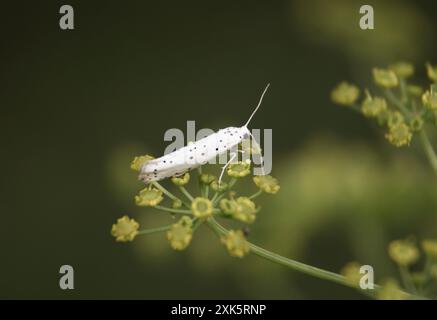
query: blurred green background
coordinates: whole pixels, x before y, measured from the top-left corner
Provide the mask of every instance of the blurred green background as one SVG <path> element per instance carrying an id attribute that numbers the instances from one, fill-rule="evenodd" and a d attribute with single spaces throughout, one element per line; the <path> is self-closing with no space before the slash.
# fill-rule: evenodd
<path id="1" fill-rule="evenodd" d="M 171 218 L 152 209 L 139 209 L 133 205 L 133 196 L 142 186 L 128 167 L 133 156 L 145 153 L 161 155 L 166 145 L 162 136 L 168 128 L 185 128 L 187 120 L 196 120 L 197 128 L 218 128 L 240 125 L 246 120 L 266 83 L 272 84 L 261 110 L 253 120 L 252 128 L 273 128 L 273 175 L 281 180 L 281 193 L 260 199 L 263 208 L 251 230 L 250 240 L 282 255 L 337 272 L 347 261 L 356 260 L 374 266 L 377 280 L 396 272 L 386 253 L 387 243 L 393 239 L 414 235 L 418 238 L 437 236 L 437 182 L 415 141 L 409 149 L 395 149 L 384 141 L 382 132 L 359 115 L 331 104 L 328 93 L 340 80 L 347 79 L 365 86 L 371 86 L 370 68 L 405 59 L 416 63 L 418 83 L 425 82 L 424 62 L 436 62 L 436 5 L 431 2 L 405 1 L 296 0 L 292 1 L 178 1 L 153 2 L 139 1 L 70 1 L 65 2 L 75 8 L 75 31 L 60 31 L 58 24 L 60 3 L 56 1 L 2 3 L 1 20 L 2 47 L 0 51 L 1 167 L 0 298 L 49 298 L 68 299 L 85 298 L 252 298 L 277 299 L 318 298 L 363 298 L 353 290 L 300 274 L 251 256 L 241 260 L 229 257 L 210 230 L 199 230 L 189 248 L 182 252 L 172 252 L 163 234 L 139 237 L 131 244 L 116 243 L 109 233 L 112 223 L 125 213 L 140 221 L 144 228 L 169 223 Z M 359 30 L 359 8 L 365 2 L 375 8 L 375 31 Z M 59 266 L 71 264 L 75 270 L 75 291 L 59 290 Z M 241 185 L 242 194 L 252 192 L 254 188 L 249 181 Z"/>

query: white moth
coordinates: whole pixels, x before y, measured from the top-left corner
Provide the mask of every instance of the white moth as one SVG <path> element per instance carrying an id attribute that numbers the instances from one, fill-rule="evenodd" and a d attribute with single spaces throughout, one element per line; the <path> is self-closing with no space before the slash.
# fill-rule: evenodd
<path id="1" fill-rule="evenodd" d="M 246 123 L 241 127 L 230 127 L 222 129 L 217 132 L 161 157 L 148 161 L 143 165 L 140 172 L 139 179 L 146 183 L 157 181 L 170 177 L 183 175 L 186 172 L 205 164 L 214 159 L 221 154 L 226 153 L 246 139 L 252 136 L 251 132 L 247 127 L 253 116 L 254 116 L 261 104 L 264 96 L 270 84 L 265 87 L 258 104 Z M 237 154 L 233 153 L 230 159 L 223 168 L 219 180 L 219 184 L 227 166 L 234 160 Z M 263 163 L 261 157 L 261 165 Z"/>

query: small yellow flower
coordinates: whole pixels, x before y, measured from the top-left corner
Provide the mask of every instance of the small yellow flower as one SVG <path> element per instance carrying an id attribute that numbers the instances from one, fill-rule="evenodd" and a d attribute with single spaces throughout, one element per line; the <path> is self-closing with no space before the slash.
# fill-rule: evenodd
<path id="1" fill-rule="evenodd" d="M 385 136 L 388 141 L 392 144 L 397 147 L 408 146 L 410 143 L 412 138 L 412 134 L 410 129 L 406 124 L 402 123 L 401 124 L 394 126 L 390 127 L 389 131 Z"/>
<path id="2" fill-rule="evenodd" d="M 389 111 L 388 116 L 387 124 L 389 128 L 395 127 L 405 123 L 404 117 L 403 116 L 400 112 L 396 111 L 392 112 L 393 111 Z"/>
<path id="3" fill-rule="evenodd" d="M 423 90 L 420 86 L 416 85 L 408 85 L 407 88 L 408 93 L 414 96 L 419 97 L 423 94 Z"/>
<path id="4" fill-rule="evenodd" d="M 178 199 L 177 199 L 173 201 L 172 204 L 172 208 L 174 209 L 178 209 L 182 207 L 182 201 Z"/>
<path id="5" fill-rule="evenodd" d="M 389 256 L 400 266 L 408 266 L 415 263 L 419 257 L 419 252 L 416 246 L 409 241 L 401 240 L 395 240 L 390 243 L 388 249 Z"/>
<path id="6" fill-rule="evenodd" d="M 399 81 L 395 73 L 391 70 L 389 70 L 374 68 L 373 71 L 373 76 L 376 84 L 385 88 L 391 88 L 396 87 L 399 83 Z"/>
<path id="7" fill-rule="evenodd" d="M 398 62 L 389 66 L 389 69 L 393 71 L 398 77 L 403 78 L 407 78 L 413 75 L 414 71 L 414 66 L 407 62 L 402 61 Z"/>
<path id="8" fill-rule="evenodd" d="M 262 176 L 257 176 L 253 177 L 253 180 L 257 187 L 261 189 L 263 192 L 271 194 L 275 194 L 279 191 L 280 187 L 279 183 L 277 179 L 269 175 L 266 175 Z"/>
<path id="9" fill-rule="evenodd" d="M 236 207 L 232 215 L 235 219 L 236 219 L 246 223 L 252 223 L 255 221 L 257 209 L 255 203 L 247 197 L 240 197 L 235 200 Z"/>
<path id="10" fill-rule="evenodd" d="M 425 253 L 431 257 L 436 258 L 437 258 L 437 240 L 433 239 L 427 239 L 422 241 L 422 247 Z"/>
<path id="11" fill-rule="evenodd" d="M 238 257 L 241 258 L 245 256 L 250 250 L 249 244 L 248 243 L 245 238 L 244 233 L 240 230 L 230 230 L 226 235 L 221 238 L 221 242 L 225 245 L 227 249 L 229 254 L 234 257 Z"/>
<path id="12" fill-rule="evenodd" d="M 133 219 L 131 219 L 126 215 L 117 220 L 117 223 L 112 225 L 111 233 L 116 239 L 116 241 L 121 242 L 126 242 L 131 241 L 134 239 L 138 232 L 139 224 Z"/>
<path id="13" fill-rule="evenodd" d="M 386 279 L 386 280 L 382 282 L 382 288 L 381 290 L 377 292 L 377 299 L 382 300 L 404 300 L 408 299 L 409 295 L 401 290 L 401 289 L 397 281 L 393 279 Z"/>
<path id="14" fill-rule="evenodd" d="M 429 63 L 426 63 L 427 73 L 428 77 L 433 81 L 437 81 L 437 66 L 433 66 Z"/>
<path id="15" fill-rule="evenodd" d="M 247 161 L 243 162 L 239 162 L 231 164 L 229 166 L 227 170 L 227 174 L 232 177 L 239 178 L 244 177 L 250 174 L 250 161 L 248 158 Z"/>
<path id="16" fill-rule="evenodd" d="M 131 163 L 130 168 L 135 171 L 140 171 L 143 165 L 147 162 L 155 158 L 149 155 L 142 155 L 144 156 L 139 156 L 135 157 Z"/>
<path id="17" fill-rule="evenodd" d="M 222 180 L 219 186 L 218 181 L 213 181 L 210 185 L 213 190 L 217 192 L 221 192 L 225 191 L 228 187 L 228 184 Z"/>
<path id="18" fill-rule="evenodd" d="M 196 217 L 201 218 L 207 217 L 212 215 L 213 211 L 213 207 L 212 203 L 209 199 L 201 197 L 196 197 L 193 201 L 191 205 L 191 209 L 193 213 Z"/>
<path id="19" fill-rule="evenodd" d="M 176 176 L 171 178 L 171 180 L 175 185 L 180 186 L 186 185 L 189 182 L 190 178 L 190 174 L 187 172 L 181 176 Z"/>
<path id="20" fill-rule="evenodd" d="M 139 192 L 139 195 L 135 196 L 135 201 L 136 205 L 141 206 L 146 206 L 153 207 L 157 205 L 164 199 L 162 194 L 164 194 L 160 190 L 153 188 L 145 187 L 147 188 L 145 188 Z"/>
<path id="21" fill-rule="evenodd" d="M 201 174 L 200 178 L 201 182 L 208 185 L 212 183 L 212 182 L 216 180 L 216 178 L 215 176 L 211 174 L 204 173 L 202 174 Z"/>
<path id="22" fill-rule="evenodd" d="M 353 261 L 348 263 L 341 269 L 340 273 L 345 277 L 348 282 L 356 286 L 358 286 L 361 278 L 362 278 L 362 274 L 360 273 L 360 269 L 361 265 L 357 262 Z"/>
<path id="23" fill-rule="evenodd" d="M 234 214 L 237 208 L 237 204 L 235 200 L 226 199 L 222 199 L 219 204 L 220 208 L 226 215 L 230 215 Z"/>
<path id="24" fill-rule="evenodd" d="M 423 118 L 417 115 L 413 117 L 410 122 L 410 127 L 413 132 L 419 132 L 423 127 L 424 123 Z"/>
<path id="25" fill-rule="evenodd" d="M 437 110 L 437 93 L 432 87 L 431 90 L 427 90 L 422 96 L 422 101 L 423 105 L 432 110 Z"/>
<path id="26" fill-rule="evenodd" d="M 192 239 L 192 221 L 188 216 L 184 216 L 176 223 L 172 225 L 170 229 L 167 233 L 167 238 L 170 242 L 170 246 L 175 250 L 184 250 L 190 243 Z"/>
<path id="27" fill-rule="evenodd" d="M 358 87 L 347 82 L 341 82 L 341 83 L 337 85 L 331 93 L 331 100 L 335 103 L 340 105 L 349 106 L 355 103 L 359 97 L 360 91 Z"/>
<path id="28" fill-rule="evenodd" d="M 387 104 L 385 99 L 383 98 L 378 97 L 372 98 L 368 93 L 366 98 L 363 102 L 361 108 L 362 113 L 366 116 L 369 117 L 375 117 L 377 116 L 386 110 L 387 110 Z"/>

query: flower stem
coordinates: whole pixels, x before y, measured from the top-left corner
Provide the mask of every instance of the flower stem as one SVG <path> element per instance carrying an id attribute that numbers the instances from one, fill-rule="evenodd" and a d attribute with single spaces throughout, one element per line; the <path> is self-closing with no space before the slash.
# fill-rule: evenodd
<path id="1" fill-rule="evenodd" d="M 362 293 L 374 298 L 376 293 L 377 292 L 383 289 L 381 286 L 374 284 L 374 290 L 368 290 L 361 289 L 352 283 L 346 280 L 344 276 L 325 270 L 302 263 L 282 256 L 257 246 L 249 242 L 249 245 L 252 253 L 267 260 L 287 267 L 292 269 L 320 279 L 326 280 L 359 290 Z M 229 231 L 219 224 L 215 219 L 211 217 L 207 220 L 207 224 L 219 235 L 225 235 Z M 414 299 L 423 299 L 423 297 L 408 293 L 409 296 Z"/>
<path id="2" fill-rule="evenodd" d="M 137 235 L 144 235 L 156 233 L 163 232 L 169 230 L 171 227 L 171 225 L 167 225 L 169 226 L 165 226 L 151 229 L 146 229 L 138 231 Z"/>
<path id="3" fill-rule="evenodd" d="M 192 196 L 187 190 L 184 186 L 179 186 L 180 189 L 183 194 L 192 202 L 195 199 Z"/>
<path id="4" fill-rule="evenodd" d="M 391 90 L 387 89 L 386 91 L 385 89 L 385 94 L 388 100 L 401 110 L 404 115 L 408 117 L 412 115 L 411 114 L 410 112 L 402 102 L 395 96 Z"/>
<path id="5" fill-rule="evenodd" d="M 420 138 L 429 162 L 435 174 L 437 175 L 437 156 L 435 151 L 431 143 L 425 130 L 426 129 L 422 129 L 419 134 Z"/>
<path id="6" fill-rule="evenodd" d="M 193 213 L 189 210 L 175 209 L 162 206 L 158 205 L 157 205 L 153 207 L 156 208 L 156 209 L 172 213 L 190 214 L 192 214 Z"/>
<path id="7" fill-rule="evenodd" d="M 402 281 L 405 287 L 411 292 L 417 292 L 417 291 L 413 282 L 410 274 L 406 267 L 400 266 L 399 269 Z"/>
<path id="8" fill-rule="evenodd" d="M 154 186 L 166 195 L 171 199 L 174 201 L 178 201 L 183 203 L 185 206 L 189 208 L 189 206 L 180 199 L 174 195 L 165 188 L 160 184 L 156 181 L 153 181 L 152 184 Z"/>
<path id="9" fill-rule="evenodd" d="M 252 200 L 253 199 L 254 199 L 259 196 L 263 193 L 261 189 L 259 190 L 248 198 Z"/>

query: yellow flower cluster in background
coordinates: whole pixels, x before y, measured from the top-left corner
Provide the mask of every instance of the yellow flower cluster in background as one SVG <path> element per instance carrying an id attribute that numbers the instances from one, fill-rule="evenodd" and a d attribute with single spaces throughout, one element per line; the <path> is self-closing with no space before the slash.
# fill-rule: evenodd
<path id="1" fill-rule="evenodd" d="M 383 95 L 373 96 L 367 88 L 365 91 L 365 96 L 360 104 L 358 100 L 359 96 L 359 88 L 352 84 L 345 82 L 341 82 L 331 93 L 331 100 L 336 104 L 348 106 L 352 109 L 361 112 L 365 117 L 375 119 L 379 125 L 386 128 L 385 137 L 389 143 L 397 147 L 409 146 L 415 134 L 423 132 L 425 124 L 437 125 L 437 88 L 435 83 L 430 85 L 429 88 L 423 88 L 414 83 L 410 83 L 410 78 L 414 75 L 415 69 L 413 64 L 403 61 L 392 64 L 387 68 L 374 68 L 371 73 L 378 92 Z M 437 82 L 437 68 L 427 63 L 426 68 L 429 79 L 433 82 Z"/>

